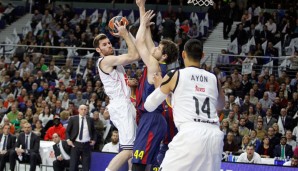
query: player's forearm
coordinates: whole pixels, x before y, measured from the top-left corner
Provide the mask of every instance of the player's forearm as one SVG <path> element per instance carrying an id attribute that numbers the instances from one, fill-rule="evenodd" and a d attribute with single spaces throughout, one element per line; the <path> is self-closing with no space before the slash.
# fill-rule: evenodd
<path id="1" fill-rule="evenodd" d="M 146 29 L 146 38 L 145 38 L 147 49 L 151 50 L 151 49 L 155 47 L 152 37 L 152 35 L 151 30 L 149 25 Z"/>
<path id="2" fill-rule="evenodd" d="M 127 45 L 128 49 L 128 55 L 131 60 L 137 60 L 139 57 L 138 52 L 130 35 L 128 33 L 128 35 L 123 37 L 123 38 L 125 41 Z"/>

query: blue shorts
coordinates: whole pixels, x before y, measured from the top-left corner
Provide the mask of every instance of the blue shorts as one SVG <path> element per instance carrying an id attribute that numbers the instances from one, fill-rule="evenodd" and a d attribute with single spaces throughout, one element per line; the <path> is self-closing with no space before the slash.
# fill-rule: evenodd
<path id="1" fill-rule="evenodd" d="M 156 159 L 157 156 L 159 151 L 161 142 L 163 139 L 166 133 L 167 129 L 167 124 L 165 119 L 161 113 L 154 112 L 151 113 L 143 113 L 140 119 L 139 124 L 137 130 L 136 138 L 134 143 L 132 164 L 133 163 L 140 164 L 153 164 Z"/>

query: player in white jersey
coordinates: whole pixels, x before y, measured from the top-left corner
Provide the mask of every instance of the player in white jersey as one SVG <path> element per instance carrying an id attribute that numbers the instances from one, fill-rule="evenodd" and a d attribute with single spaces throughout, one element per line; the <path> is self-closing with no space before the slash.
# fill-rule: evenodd
<path id="1" fill-rule="evenodd" d="M 110 119 L 117 128 L 119 133 L 119 138 L 120 146 L 123 150 L 119 154 L 115 156 L 106 169 L 106 171 L 116 171 L 126 162 L 132 157 L 133 142 L 134 142 L 136 131 L 136 125 L 135 118 L 136 112 L 134 107 L 130 99 L 130 89 L 128 86 L 128 80 L 126 76 L 125 71 L 122 65 L 126 65 L 136 61 L 140 58 L 133 42 L 132 37 L 128 32 L 124 26 L 119 26 L 119 22 L 114 25 L 118 31 L 117 35 L 121 36 L 125 40 L 128 47 L 128 54 L 125 54 L 117 56 L 114 55 L 114 51 L 110 41 L 105 34 L 99 34 L 94 38 L 93 45 L 101 56 L 97 64 L 100 77 L 102 82 L 104 86 L 105 92 L 110 98 L 110 103 L 108 106 L 108 110 L 110 115 Z"/>
<path id="2" fill-rule="evenodd" d="M 178 130 L 177 134 L 169 145 L 169 150 L 166 152 L 165 157 L 161 165 L 160 170 L 165 171 L 181 170 L 190 171 L 220 171 L 221 158 L 223 147 L 223 132 L 220 131 L 219 126 L 219 120 L 216 109 L 222 109 L 224 106 L 224 95 L 220 85 L 215 75 L 199 68 L 201 59 L 203 52 L 203 45 L 199 40 L 191 39 L 185 43 L 183 54 L 182 55 L 186 68 L 169 72 L 163 79 L 160 87 L 148 96 L 145 103 L 145 109 L 149 111 L 153 110 L 166 98 L 169 93 L 172 93 L 173 114 L 175 124 Z M 160 76 L 156 75 L 155 81 L 160 83 L 161 79 Z"/>

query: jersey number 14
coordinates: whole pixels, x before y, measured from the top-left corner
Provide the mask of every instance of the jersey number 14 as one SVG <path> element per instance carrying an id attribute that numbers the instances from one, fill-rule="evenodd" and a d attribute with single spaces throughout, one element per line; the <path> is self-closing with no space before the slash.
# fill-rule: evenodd
<path id="1" fill-rule="evenodd" d="M 201 111 L 206 114 L 207 114 L 208 118 L 210 118 L 210 106 L 209 97 L 205 98 L 205 99 L 201 108 Z M 193 97 L 194 101 L 195 101 L 196 113 L 198 115 L 200 115 L 200 106 L 198 98 L 197 99 L 194 95 Z"/>

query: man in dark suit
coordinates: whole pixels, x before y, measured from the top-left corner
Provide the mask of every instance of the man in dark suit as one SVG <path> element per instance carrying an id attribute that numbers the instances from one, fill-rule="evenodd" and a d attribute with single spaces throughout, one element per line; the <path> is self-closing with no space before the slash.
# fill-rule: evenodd
<path id="1" fill-rule="evenodd" d="M 235 4 L 236 3 L 232 1 L 229 5 L 225 6 L 222 11 L 223 27 L 223 33 L 224 39 L 228 39 L 228 35 L 231 30 L 232 25 L 235 19 L 237 18 L 238 14 Z"/>
<path id="2" fill-rule="evenodd" d="M 288 116 L 287 117 L 287 113 L 286 108 L 282 108 L 280 111 L 280 115 L 279 118 L 281 121 L 283 128 L 285 131 L 288 130 L 292 130 L 294 129 L 293 125 L 293 121 L 292 117 Z"/>
<path id="3" fill-rule="evenodd" d="M 69 120 L 66 132 L 68 145 L 72 146 L 70 160 L 70 170 L 73 171 L 77 171 L 78 169 L 78 163 L 81 156 L 82 158 L 83 171 L 89 171 L 90 166 L 91 146 L 95 145 L 96 136 L 96 132 L 94 126 L 93 120 L 88 116 L 86 116 L 87 112 L 87 106 L 85 105 L 80 105 L 79 108 L 79 115 L 71 117 Z"/>
<path id="4" fill-rule="evenodd" d="M 292 147 L 291 145 L 286 144 L 287 140 L 285 136 L 282 136 L 280 140 L 280 144 L 275 146 L 274 153 L 274 157 L 280 157 L 284 159 L 288 157 L 289 155 L 289 158 L 292 158 L 293 154 Z"/>
<path id="5" fill-rule="evenodd" d="M 40 164 L 41 162 L 41 158 L 39 153 L 40 141 L 39 137 L 33 133 L 32 134 L 32 129 L 31 124 L 27 123 L 25 123 L 23 128 L 24 132 L 19 135 L 15 146 L 15 150 L 11 150 L 9 158 L 10 166 L 11 171 L 14 171 L 16 160 L 18 160 L 21 162 L 30 163 L 30 171 L 35 171 L 36 169 L 36 165 Z"/>
<path id="6" fill-rule="evenodd" d="M 5 167 L 6 162 L 10 161 L 9 160 L 9 154 L 11 150 L 14 150 L 15 143 L 17 138 L 9 133 L 10 127 L 9 125 L 4 125 L 3 128 L 3 134 L 0 135 L 0 167 L 0 171 L 3 171 Z"/>
<path id="7" fill-rule="evenodd" d="M 59 135 L 56 133 L 55 132 L 52 136 L 52 138 L 55 143 L 55 145 L 53 145 L 53 147 L 56 159 L 57 160 L 53 161 L 53 165 L 54 171 L 64 171 L 65 167 L 69 167 L 70 162 L 70 158 L 71 146 L 68 145 L 66 141 L 61 141 Z"/>

